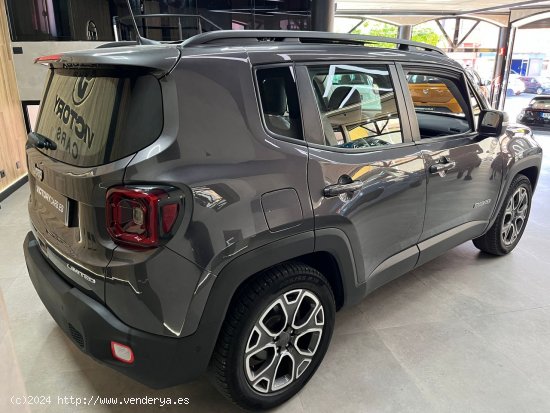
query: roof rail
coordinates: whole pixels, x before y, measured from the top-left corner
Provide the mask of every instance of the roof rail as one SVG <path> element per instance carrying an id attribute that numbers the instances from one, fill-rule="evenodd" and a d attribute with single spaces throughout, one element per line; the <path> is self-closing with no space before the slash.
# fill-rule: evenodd
<path id="1" fill-rule="evenodd" d="M 434 52 L 444 55 L 442 50 L 434 46 L 428 44 L 401 39 L 348 34 L 308 31 L 259 30 L 220 30 L 196 35 L 188 39 L 181 44 L 181 47 L 190 47 L 218 43 L 233 43 L 245 40 L 261 42 L 291 42 L 308 43 L 341 44 L 357 44 L 380 43 L 389 43 L 396 44 L 398 49 L 406 51 L 417 49 L 425 51 Z"/>

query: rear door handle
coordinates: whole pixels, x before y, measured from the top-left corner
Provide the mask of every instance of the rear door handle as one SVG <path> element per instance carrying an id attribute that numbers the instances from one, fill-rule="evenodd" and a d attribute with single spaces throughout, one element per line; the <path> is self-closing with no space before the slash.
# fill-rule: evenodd
<path id="1" fill-rule="evenodd" d="M 447 157 L 443 156 L 438 160 L 436 164 L 431 165 L 429 168 L 429 172 L 432 174 L 439 174 L 443 172 L 446 172 L 452 169 L 456 166 L 456 162 L 452 161 L 450 161 Z"/>
<path id="2" fill-rule="evenodd" d="M 363 185 L 363 181 L 353 181 L 348 183 L 340 183 L 328 186 L 324 188 L 323 193 L 325 197 L 333 197 L 338 196 L 342 194 L 351 193 L 362 189 Z"/>
<path id="3" fill-rule="evenodd" d="M 456 162 L 448 162 L 450 163 L 442 164 L 437 164 L 431 165 L 429 169 L 430 173 L 435 174 L 448 171 L 452 169 L 456 166 Z"/>

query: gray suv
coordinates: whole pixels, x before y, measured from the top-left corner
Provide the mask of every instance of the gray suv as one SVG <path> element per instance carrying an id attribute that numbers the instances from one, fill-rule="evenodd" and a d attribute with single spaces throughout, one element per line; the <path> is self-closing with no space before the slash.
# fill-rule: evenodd
<path id="1" fill-rule="evenodd" d="M 311 32 L 221 31 L 198 35 L 178 44 L 118 46 L 38 58 L 50 69 L 35 133 L 30 133 L 27 148 L 31 194 L 28 208 L 33 227 L 23 244 L 31 282 L 54 319 L 79 348 L 99 361 L 148 386 L 159 388 L 187 382 L 208 371 L 219 391 L 241 406 L 252 409 L 271 408 L 294 396 L 316 372 L 330 344 L 337 309 L 357 303 L 373 290 L 469 239 L 485 253 L 503 255 L 513 250 L 525 230 L 543 153 L 527 127 L 507 124 L 506 114 L 493 110 L 462 68 L 433 46 L 407 41 Z M 379 41 L 395 43 L 396 48 L 380 48 Z"/>

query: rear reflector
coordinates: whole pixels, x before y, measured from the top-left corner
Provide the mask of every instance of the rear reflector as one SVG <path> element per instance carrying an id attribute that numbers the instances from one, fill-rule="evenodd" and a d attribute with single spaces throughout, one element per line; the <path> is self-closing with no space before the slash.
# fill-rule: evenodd
<path id="1" fill-rule="evenodd" d="M 111 341 L 111 349 L 112 355 L 115 359 L 120 361 L 124 363 L 130 364 L 134 362 L 134 355 L 132 350 L 130 347 L 114 341 Z"/>

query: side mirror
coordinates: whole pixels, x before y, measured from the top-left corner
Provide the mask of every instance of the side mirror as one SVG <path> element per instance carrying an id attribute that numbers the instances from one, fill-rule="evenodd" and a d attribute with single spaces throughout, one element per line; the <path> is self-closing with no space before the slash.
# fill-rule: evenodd
<path id="1" fill-rule="evenodd" d="M 479 120 L 478 131 L 481 135 L 488 136 L 493 136 L 497 137 L 502 135 L 505 131 L 508 124 L 509 117 L 507 113 L 501 111 L 493 110 L 482 110 L 479 116 Z"/>

